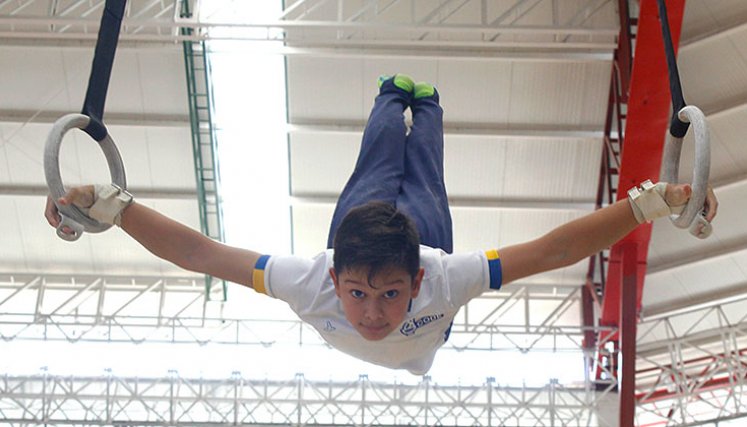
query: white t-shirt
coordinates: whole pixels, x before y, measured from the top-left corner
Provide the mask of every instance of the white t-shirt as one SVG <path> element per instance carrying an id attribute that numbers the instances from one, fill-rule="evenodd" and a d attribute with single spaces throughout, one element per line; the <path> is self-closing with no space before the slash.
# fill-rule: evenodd
<path id="1" fill-rule="evenodd" d="M 417 375 L 425 374 L 432 365 L 436 350 L 446 341 L 454 318 L 461 306 L 490 288 L 499 289 L 501 282 L 500 260 L 496 250 L 461 254 L 447 254 L 441 250 L 421 246 L 420 262 L 424 275 L 419 294 L 412 302 L 410 309 L 401 325 L 382 340 L 370 341 L 362 337 L 346 319 L 341 303 L 335 292 L 334 285 L 328 270 L 333 266 L 333 250 L 329 249 L 312 259 L 290 256 L 263 256 L 254 268 L 254 290 L 287 302 L 300 318 L 315 328 L 330 345 L 357 358 L 379 365 L 395 369 L 406 369 Z"/>

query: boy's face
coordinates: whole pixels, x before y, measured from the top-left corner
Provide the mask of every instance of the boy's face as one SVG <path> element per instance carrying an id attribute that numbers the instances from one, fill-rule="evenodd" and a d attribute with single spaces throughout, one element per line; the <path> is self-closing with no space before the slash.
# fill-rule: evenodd
<path id="1" fill-rule="evenodd" d="M 410 301 L 418 295 L 424 271 L 422 267 L 414 279 L 403 268 L 391 268 L 383 269 L 373 277 L 369 286 L 368 273 L 367 269 L 346 269 L 337 274 L 332 267 L 330 273 L 335 285 L 336 294 L 340 299 L 347 319 L 365 339 L 374 341 L 383 339 L 401 324 L 406 315 Z"/>

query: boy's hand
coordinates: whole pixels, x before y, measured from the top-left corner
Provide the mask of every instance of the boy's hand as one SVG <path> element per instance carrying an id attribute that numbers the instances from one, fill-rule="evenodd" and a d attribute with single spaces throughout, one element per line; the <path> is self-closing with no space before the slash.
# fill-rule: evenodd
<path id="1" fill-rule="evenodd" d="M 685 205 L 689 200 L 692 194 L 692 187 L 688 184 L 667 184 L 665 199 L 670 206 L 678 206 Z M 709 184 L 703 209 L 705 219 L 710 223 L 717 214 L 718 201 L 711 186 Z"/>
<path id="2" fill-rule="evenodd" d="M 63 206 L 70 205 L 74 205 L 80 208 L 85 209 L 90 208 L 93 204 L 95 200 L 95 192 L 93 185 L 75 187 L 69 190 L 61 197 L 56 202 Z M 45 211 L 45 218 L 52 227 L 57 228 L 62 220 L 56 205 L 50 196 L 48 196 Z M 64 226 L 63 230 L 66 234 L 74 231 Z"/>
<path id="3" fill-rule="evenodd" d="M 683 206 L 688 202 L 692 194 L 692 187 L 688 184 L 667 184 L 665 195 L 665 200 L 668 205 L 673 206 Z M 703 217 L 709 224 L 714 219 L 717 213 L 718 205 L 718 201 L 711 186 L 709 184 L 703 208 Z M 705 231 L 705 225 L 697 221 L 693 234 L 697 236 Z"/>

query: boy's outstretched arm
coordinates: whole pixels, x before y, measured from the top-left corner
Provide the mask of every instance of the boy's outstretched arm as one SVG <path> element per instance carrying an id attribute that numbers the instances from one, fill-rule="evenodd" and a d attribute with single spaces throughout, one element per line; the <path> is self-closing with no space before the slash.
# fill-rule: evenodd
<path id="1" fill-rule="evenodd" d="M 121 228 L 155 255 L 188 270 L 202 273 L 247 286 L 252 287 L 252 272 L 260 253 L 229 246 L 213 240 L 196 231 L 145 206 L 137 203 L 133 203 L 121 212 Z M 85 208 L 90 207 L 93 203 L 93 186 L 74 187 L 57 202 L 64 204 L 72 204 Z M 60 221 L 59 213 L 51 198 L 48 198 L 45 215 L 50 225 L 56 228 Z"/>
<path id="2" fill-rule="evenodd" d="M 639 225 L 629 201 L 625 198 L 611 205 L 563 225 L 532 241 L 500 249 L 503 284 L 531 275 L 571 265 L 598 252 L 609 247 L 620 240 Z M 665 199 L 669 206 L 684 205 L 690 199 L 691 191 L 689 184 L 677 185 L 667 184 Z M 710 188 L 706 199 L 706 219 L 710 222 L 716 215 L 717 201 L 713 192 Z"/>

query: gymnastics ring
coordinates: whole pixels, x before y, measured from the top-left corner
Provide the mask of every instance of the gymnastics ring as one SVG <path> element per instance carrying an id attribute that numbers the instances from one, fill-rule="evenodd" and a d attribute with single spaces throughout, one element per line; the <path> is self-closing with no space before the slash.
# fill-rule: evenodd
<path id="1" fill-rule="evenodd" d="M 712 233 L 712 225 L 704 218 L 703 209 L 708 189 L 708 180 L 710 169 L 710 140 L 708 127 L 703 112 L 695 106 L 685 106 L 678 114 L 680 120 L 693 124 L 695 143 L 695 156 L 692 187 L 692 195 L 682 213 L 678 215 L 671 215 L 670 218 L 674 225 L 680 228 L 690 228 L 690 233 L 699 238 L 704 239 Z M 677 138 L 668 133 L 664 149 L 662 174 L 664 182 L 678 183 L 678 174 L 683 138 Z"/>
<path id="2" fill-rule="evenodd" d="M 81 114 L 69 114 L 62 117 L 55 122 L 46 140 L 44 159 L 45 176 L 52 198 L 60 213 L 62 220 L 56 231 L 59 237 L 68 241 L 75 241 L 82 235 L 83 231 L 94 233 L 102 232 L 110 228 L 110 224 L 101 223 L 91 218 L 81 209 L 73 205 L 61 206 L 56 201 L 66 193 L 61 178 L 59 164 L 59 155 L 61 143 L 65 133 L 72 128 L 85 129 L 91 120 L 88 116 Z M 126 180 L 123 162 L 114 142 L 108 133 L 105 137 L 98 142 L 106 157 L 112 182 L 122 188 L 126 190 Z M 71 228 L 72 232 L 68 233 L 63 231 L 63 227 Z"/>

